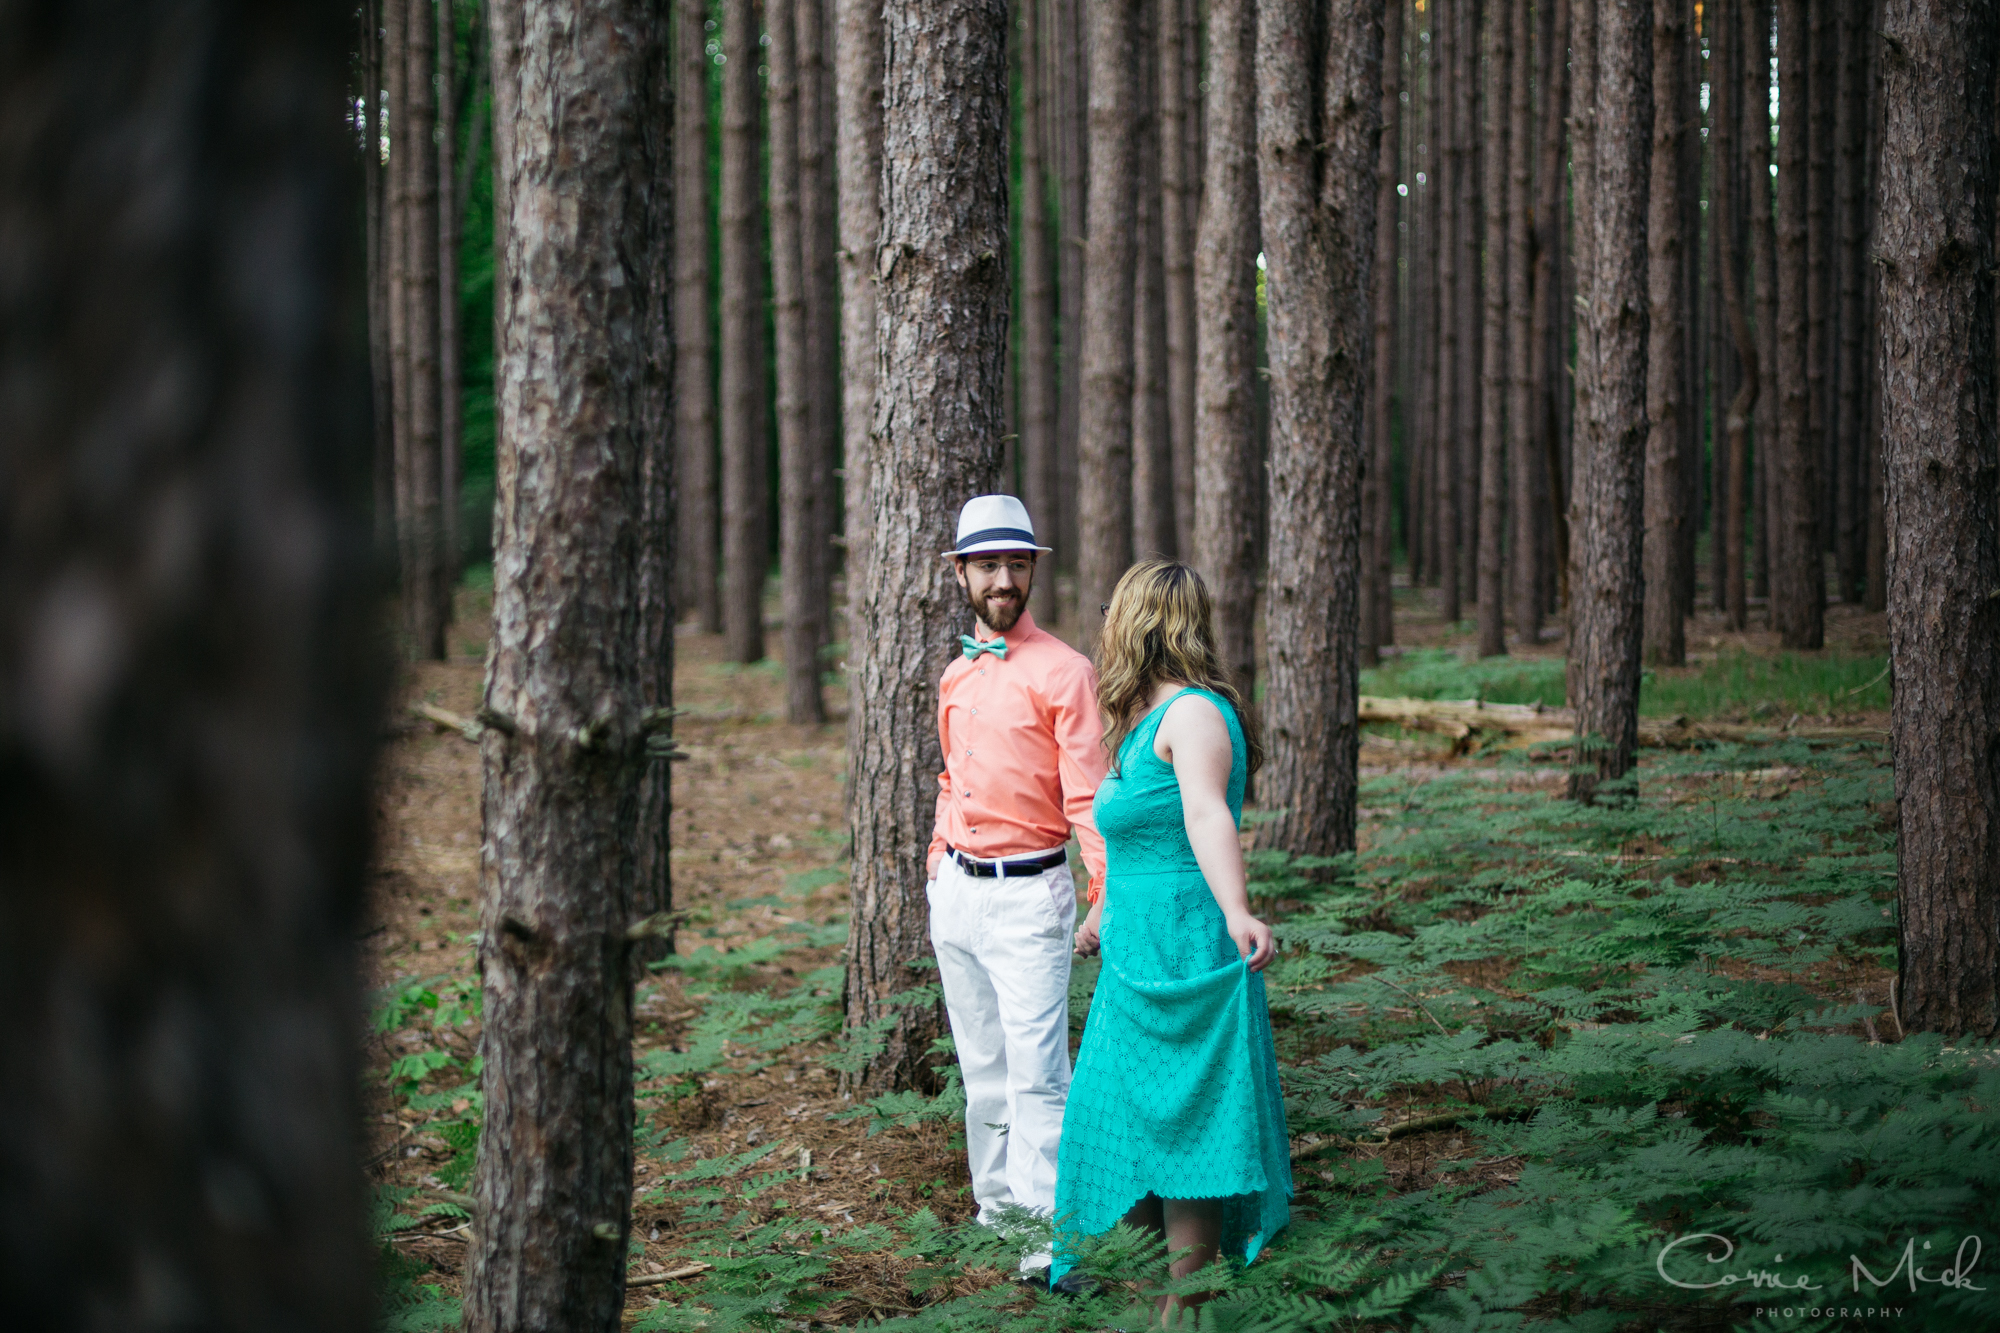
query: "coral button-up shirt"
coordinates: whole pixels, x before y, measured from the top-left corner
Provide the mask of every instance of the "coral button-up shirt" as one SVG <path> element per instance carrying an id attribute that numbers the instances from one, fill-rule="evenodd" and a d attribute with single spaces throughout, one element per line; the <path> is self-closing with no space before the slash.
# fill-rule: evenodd
<path id="1" fill-rule="evenodd" d="M 939 730 L 947 768 L 939 777 L 935 830 L 927 861 L 933 878 L 948 845 L 981 860 L 1042 853 L 1065 844 L 1074 828 L 1091 881 L 1093 899 L 1101 892 L 1105 863 L 1104 843 L 1094 826 L 1091 801 L 1108 767 L 1097 706 L 1095 669 L 1085 656 L 1036 626 L 1026 611 L 1006 634 L 1006 659 L 985 652 L 975 659 L 955 658 L 944 672 L 939 689 Z M 982 641 L 994 637 L 982 624 L 976 628 Z"/>

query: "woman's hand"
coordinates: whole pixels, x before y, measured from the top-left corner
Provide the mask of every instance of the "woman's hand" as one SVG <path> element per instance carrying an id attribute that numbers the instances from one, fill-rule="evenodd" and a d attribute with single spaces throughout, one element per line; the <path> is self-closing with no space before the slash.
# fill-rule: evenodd
<path id="1" fill-rule="evenodd" d="M 1238 948 L 1240 956 L 1246 961 L 1251 971 L 1261 971 L 1274 955 L 1275 947 L 1272 930 L 1267 924 L 1245 912 L 1229 914 L 1225 919 L 1228 933 Z"/>
<path id="2" fill-rule="evenodd" d="M 1096 955 L 1100 948 L 1100 930 L 1103 907 L 1103 900 L 1101 896 L 1092 906 L 1077 931 L 1074 951 L 1078 957 L 1088 957 Z"/>

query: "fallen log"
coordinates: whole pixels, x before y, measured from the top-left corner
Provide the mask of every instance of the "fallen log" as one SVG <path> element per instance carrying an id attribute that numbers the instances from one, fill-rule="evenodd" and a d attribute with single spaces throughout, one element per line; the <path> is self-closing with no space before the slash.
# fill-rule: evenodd
<path id="1" fill-rule="evenodd" d="M 1570 710 L 1537 704 L 1499 704 L 1476 700 L 1433 700 L 1362 695 L 1359 699 L 1359 721 L 1388 723 L 1453 738 L 1455 752 L 1467 751 L 1478 741 L 1499 737 L 1514 745 L 1569 741 L 1574 738 L 1574 717 Z M 1798 725 L 1797 717 L 1780 726 L 1698 721 L 1679 715 L 1639 719 L 1638 738 L 1642 746 L 1669 748 L 1706 740 L 1739 742 L 1790 738 L 1813 741 L 1884 740 L 1889 734 L 1881 728 Z"/>

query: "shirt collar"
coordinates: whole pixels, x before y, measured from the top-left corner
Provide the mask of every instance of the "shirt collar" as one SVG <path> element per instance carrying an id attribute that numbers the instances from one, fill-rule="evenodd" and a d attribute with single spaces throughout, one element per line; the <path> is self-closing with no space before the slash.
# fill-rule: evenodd
<path id="1" fill-rule="evenodd" d="M 1011 646 L 1025 641 L 1037 632 L 1037 628 L 1029 611 L 1025 607 L 1014 626 L 1003 634 L 993 632 L 984 621 L 974 617 L 973 636 L 980 642 L 988 642 L 998 638 L 1005 638 Z"/>

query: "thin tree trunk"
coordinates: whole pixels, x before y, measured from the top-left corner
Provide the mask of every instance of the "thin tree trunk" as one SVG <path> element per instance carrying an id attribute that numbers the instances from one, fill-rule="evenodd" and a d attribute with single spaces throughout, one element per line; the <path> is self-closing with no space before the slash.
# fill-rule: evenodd
<path id="1" fill-rule="evenodd" d="M 723 65 L 720 209 L 721 315 L 721 405 L 723 613 L 727 657 L 742 664 L 764 657 L 762 598 L 768 557 L 766 531 L 768 481 L 763 281 L 763 202 L 758 184 L 761 158 L 758 0 L 724 0 L 722 19 Z"/>
<path id="2" fill-rule="evenodd" d="M 1049 177 L 1045 147 L 1047 108 L 1042 86 L 1046 53 L 1040 49 L 1042 0 L 1017 0 L 1022 34 L 1020 148 L 1022 181 L 1021 214 L 1020 443 L 1024 496 L 1032 519 L 1051 535 L 1059 507 L 1055 438 L 1057 402 L 1054 261 L 1050 248 Z M 1058 618 L 1056 566 L 1053 559 L 1033 587 L 1033 611 L 1039 624 L 1054 624 Z"/>
<path id="3" fill-rule="evenodd" d="M 1834 146 L 1833 139 L 1838 0 L 1822 0 L 1808 5 L 1806 99 L 1795 106 L 1807 115 L 1796 123 L 1806 133 L 1807 231 L 1807 285 L 1806 289 L 1808 440 L 1814 463 L 1817 546 L 1813 574 L 1823 606 L 1826 556 L 1835 551 L 1837 464 L 1829 419 L 1832 373 L 1835 224 L 1834 219 Z"/>
<path id="4" fill-rule="evenodd" d="M 1838 177 L 1838 362 L 1836 408 L 1832 419 L 1838 468 L 1836 547 L 1840 599 L 1853 606 L 1865 598 L 1863 542 L 1866 529 L 1865 494 L 1863 349 L 1866 333 L 1863 324 L 1863 283 L 1873 272 L 1864 252 L 1867 224 L 1863 198 L 1868 108 L 1867 0 L 1843 0 L 1841 7 L 1841 90 L 1837 99 Z"/>
<path id="5" fill-rule="evenodd" d="M 823 491 L 817 474 L 818 450 L 812 435 L 812 371 L 808 361 L 805 277 L 801 263 L 800 86 L 798 77 L 796 5 L 802 0 L 764 0 L 768 44 L 766 48 L 769 140 L 767 200 L 769 217 L 780 485 L 779 522 L 787 720 L 797 726 L 825 721 L 817 658 L 827 597 L 819 576 L 827 563 L 818 543 L 821 531 L 816 511 Z"/>
<path id="6" fill-rule="evenodd" d="M 404 149 L 408 113 L 407 76 L 408 0 L 382 0 L 384 81 L 390 153 L 385 172 L 384 282 L 385 316 L 390 367 L 391 437 L 390 468 L 395 550 L 391 564 L 397 569 L 399 594 L 403 593 L 402 557 L 409 504 L 407 489 L 408 472 L 402 460 L 410 435 L 408 232 L 409 198 L 407 170 L 412 154 Z"/>
<path id="7" fill-rule="evenodd" d="M 1539 642 L 1541 596 L 1537 537 L 1541 508 L 1539 459 L 1534 449 L 1533 308 L 1531 276 L 1533 122 L 1531 116 L 1531 84 L 1534 61 L 1527 4 L 1514 4 L 1501 15 L 1511 26 L 1512 77 L 1505 115 L 1509 122 L 1505 313 L 1507 326 L 1502 354 L 1507 366 L 1509 392 L 1506 421 L 1513 507 L 1513 581 L 1515 629 L 1520 642 L 1531 647 Z"/>
<path id="8" fill-rule="evenodd" d="M 1748 437 L 1753 409 L 1761 393 L 1761 363 L 1756 341 L 1746 316 L 1741 283 L 1738 222 L 1742 209 L 1738 196 L 1743 174 L 1734 169 L 1738 161 L 1736 130 L 1745 108 L 1740 104 L 1748 84 L 1741 78 L 1742 36 L 1747 24 L 1727 5 L 1720 12 L 1725 45 L 1737 48 L 1723 68 L 1730 80 L 1715 84 L 1720 132 L 1717 142 L 1717 228 L 1721 241 L 1718 266 L 1727 323 L 1741 370 L 1739 385 L 1728 406 L 1726 422 L 1726 487 L 1718 536 L 1724 551 L 1724 571 L 1719 590 L 1728 626 L 1741 633 L 1747 626 L 1747 585 L 1745 528 L 1748 498 Z M 1759 7 L 1753 0 L 1730 0 L 1748 16 Z M 1769 173 L 1749 183 L 1762 190 Z"/>
<path id="9" fill-rule="evenodd" d="M 1410 587 L 1413 591 L 1427 583 L 1431 496 L 1435 494 L 1427 473 L 1437 421 L 1436 380 L 1437 338 L 1435 265 L 1436 210 L 1436 99 L 1434 10 L 1413 10 L 1410 19 L 1411 80 L 1410 103 L 1415 124 L 1410 135 L 1411 243 L 1408 249 L 1411 292 L 1410 425 L 1404 443 L 1404 541 Z"/>
<path id="10" fill-rule="evenodd" d="M 1682 520 L 1675 560 L 1676 601 L 1684 618 L 1694 613 L 1696 592 L 1696 542 L 1702 518 L 1700 427 L 1703 423 L 1706 313 L 1703 306 L 1700 273 L 1703 135 L 1698 79 L 1702 57 L 1692 4 L 1687 4 L 1678 95 L 1680 114 L 1687 128 L 1682 138 L 1678 190 L 1683 241 L 1680 277 L 1684 295 L 1683 409 L 1680 419 Z"/>
<path id="11" fill-rule="evenodd" d="M 394 363 L 390 335 L 390 259 L 387 240 L 391 204 L 381 149 L 385 127 L 383 93 L 385 72 L 382 0 L 367 0 L 361 7 L 362 75 L 365 93 L 362 154 L 365 219 L 372 424 L 372 512 L 376 559 L 385 569 L 393 566 L 396 551 L 394 442 L 395 434 L 392 379 Z"/>
<path id="12" fill-rule="evenodd" d="M 1540 173 L 1536 183 L 1531 370 L 1534 392 L 1532 428 L 1548 495 L 1547 515 L 1558 605 L 1567 605 L 1569 557 L 1568 498 L 1564 487 L 1558 398 L 1569 393 L 1568 368 L 1561 354 L 1561 330 L 1569 321 L 1572 313 L 1561 305 L 1562 215 L 1566 209 L 1568 78 L 1571 0 L 1557 0 L 1545 13 Z"/>
<path id="13" fill-rule="evenodd" d="M 1195 321 L 1193 251 L 1197 180 L 1190 145 L 1190 122 L 1198 117 L 1198 105 L 1190 106 L 1188 64 L 1190 27 L 1183 0 L 1158 0 L 1158 89 L 1161 233 L 1166 330 L 1167 401 L 1176 553 L 1191 558 L 1194 542 Z"/>
<path id="14" fill-rule="evenodd" d="M 1866 372 L 1865 453 L 1868 461 L 1865 607 L 1871 611 L 1885 610 L 1887 600 L 1887 520 L 1882 429 L 1884 364 L 1880 317 L 1881 285 L 1873 264 L 1875 237 L 1879 233 L 1883 142 L 1886 128 L 1885 85 L 1882 70 L 1882 45 L 1877 34 L 1880 14 L 1875 0 L 1870 0 L 1867 144 L 1865 200 L 1870 225 L 1867 246 L 1870 265 L 1864 293 L 1864 323 L 1868 333 L 1864 352 Z"/>
<path id="15" fill-rule="evenodd" d="M 1078 485 L 1079 559 L 1077 582 L 1079 645 L 1093 653 L 1102 618 L 1099 609 L 1132 559 L 1132 421 L 1134 277 L 1137 175 L 1135 134 L 1134 37 L 1137 0 L 1100 0 L 1090 5 L 1088 241 L 1083 294 L 1082 363 L 1083 393 Z"/>
<path id="16" fill-rule="evenodd" d="M 1745 204 L 1752 266 L 1759 364 L 1765 381 L 1753 414 L 1755 548 L 1751 562 L 1755 596 L 1772 599 L 1777 536 L 1776 467 L 1780 392 L 1777 388 L 1777 264 L 1771 176 L 1770 58 L 1773 26 L 1772 0 L 1745 0 L 1743 12 L 1744 54 L 1743 78 L 1747 189 Z M 1775 607 L 1767 602 L 1767 621 L 1775 626 Z"/>
<path id="17" fill-rule="evenodd" d="M 1257 499 L 1248 481 L 1256 474 L 1253 377 L 1259 218 L 1256 148 L 1255 15 L 1253 0 L 1210 0 L 1206 172 L 1195 262 L 1197 318 L 1196 561 L 1214 594 L 1218 651 L 1243 697 L 1250 700 L 1255 671 L 1253 628 Z"/>
<path id="18" fill-rule="evenodd" d="M 406 6 L 405 80 L 406 120 L 399 146 L 405 157 L 406 221 L 406 358 L 409 430 L 399 446 L 398 462 L 406 504 L 400 524 L 404 623 L 409 651 L 419 659 L 443 659 L 450 598 L 445 552 L 439 328 L 439 174 L 436 142 L 435 27 L 429 3 L 412 0 Z"/>
<path id="19" fill-rule="evenodd" d="M 837 202 L 834 175 L 835 110 L 831 85 L 830 0 L 795 0 L 799 84 L 800 200 L 800 251 L 804 290 L 812 474 L 819 497 L 814 507 L 815 528 L 811 538 L 813 581 L 822 605 L 815 617 L 822 650 L 841 636 L 833 615 L 833 574 L 839 529 L 838 474 L 841 405 Z"/>
<path id="20" fill-rule="evenodd" d="M 1400 245 L 1398 222 L 1402 148 L 1402 61 L 1404 0 L 1387 0 L 1384 5 L 1380 103 L 1381 134 L 1377 158 L 1372 306 L 1372 388 L 1368 403 L 1367 438 L 1362 486 L 1364 591 L 1360 610 L 1362 664 L 1374 665 L 1379 646 L 1394 643 L 1391 585 L 1393 542 L 1391 495 L 1399 360 L 1397 356 Z"/>
<path id="21" fill-rule="evenodd" d="M 677 552 L 684 588 L 703 633 L 722 632 L 722 606 L 719 583 L 715 382 L 710 287 L 711 245 L 709 169 L 709 58 L 706 51 L 707 0 L 676 0 L 676 84 L 676 426 L 680 545 Z"/>
<path id="22" fill-rule="evenodd" d="M 1456 82 L 1449 90 L 1455 99 L 1460 153 L 1458 229 L 1458 282 L 1459 358 L 1456 365 L 1459 430 L 1454 446 L 1454 465 L 1457 469 L 1459 586 L 1477 596 L 1483 426 L 1482 381 L 1483 294 L 1481 256 L 1484 207 L 1479 48 L 1484 0 L 1464 0 L 1460 6 L 1456 42 Z"/>
<path id="23" fill-rule="evenodd" d="M 462 228 L 462 197 L 458 190 L 458 157 L 460 84 L 456 62 L 456 12 L 454 0 L 435 0 L 437 147 L 438 350 L 440 409 L 441 572 L 445 590 L 444 611 L 448 622 L 452 612 L 450 594 L 460 581 L 463 544 L 460 531 L 463 417 L 461 360 L 459 250 Z"/>
<path id="24" fill-rule="evenodd" d="M 1439 337 L 1436 395 L 1438 406 L 1437 431 L 1433 445 L 1434 521 L 1434 557 L 1441 618 L 1447 627 L 1455 625 L 1462 615 L 1459 550 L 1461 498 L 1460 437 L 1469 418 L 1460 368 L 1464 353 L 1463 285 L 1458 278 L 1463 255 L 1460 239 L 1465 200 L 1460 181 L 1466 166 L 1458 87 L 1464 72 L 1458 52 L 1463 24 L 1456 7 L 1435 15 L 1432 26 L 1433 76 L 1441 92 L 1436 134 L 1441 143 L 1440 223 L 1436 239 Z M 1458 5 L 1469 5 L 1472 0 L 1457 0 Z"/>
<path id="25" fill-rule="evenodd" d="M 671 455 L 664 435 L 670 382 L 671 102 L 665 7 L 628 0 L 522 2 L 523 40 L 510 101 L 519 111 L 499 166 L 515 214 L 505 269 L 519 279 L 497 364 L 502 410 L 493 628 L 482 712 L 485 831 L 480 944 L 484 1118 L 474 1192 L 478 1202 L 465 1282 L 465 1328 L 616 1330 L 622 1313 L 632 1165 L 632 942 L 627 930 L 645 907 L 648 821 L 646 731 L 660 678 L 672 668 L 665 564 L 632 555 L 670 535 Z"/>
<path id="26" fill-rule="evenodd" d="M 1769 508 L 1776 517 L 1771 570 L 1773 623 L 1785 648 L 1817 649 L 1823 641 L 1823 560 L 1819 536 L 1820 491 L 1811 406 L 1814 382 L 1810 374 L 1810 293 L 1808 154 L 1809 94 L 1807 0 L 1778 0 L 1779 73 L 1796 94 L 1782 114 L 1777 182 L 1777 236 L 1776 389 L 1780 399 Z"/>
<path id="27" fill-rule="evenodd" d="M 992 490 L 1000 460 L 1000 400 L 1007 308 L 1006 243 L 1008 5 L 1004 0 L 890 0 L 884 7 L 885 63 L 878 394 L 872 496 L 875 541 L 861 611 L 872 631 L 849 668 L 858 747 L 851 755 L 852 911 L 847 957 L 846 1023 L 851 1034 L 889 1017 L 895 1020 L 859 1083 L 869 1089 L 921 1086 L 932 1080 L 925 1054 L 944 1028 L 937 1005 L 897 1009 L 892 1000 L 912 986 L 908 963 L 929 947 L 922 852 L 933 825 L 940 769 L 936 686 L 959 631 L 971 628 L 963 600 L 938 552 L 950 545 L 955 514 L 965 497 Z"/>
<path id="28" fill-rule="evenodd" d="M 1725 417 L 1740 383 L 1727 315 L 1722 276 L 1722 265 L 1742 250 L 1733 202 L 1741 196 L 1738 123 L 1740 82 L 1736 54 L 1739 25 L 1735 17 L 1735 0 L 1704 4 L 1700 22 L 1709 42 L 1709 59 L 1705 74 L 1709 89 L 1708 197 L 1711 206 L 1704 243 L 1710 332 L 1709 355 L 1712 376 L 1707 407 L 1708 465 L 1707 528 L 1710 537 L 1709 572 L 1712 611 L 1728 617 L 1728 464 Z"/>
<path id="29" fill-rule="evenodd" d="M 1135 162 L 1134 291 L 1132 441 L 1133 548 L 1135 556 L 1174 556 L 1177 552 L 1174 525 L 1172 459 L 1166 357 L 1167 338 L 1161 197 L 1160 124 L 1156 113 L 1160 73 L 1157 66 L 1156 0 L 1136 0 L 1132 56 L 1135 80 L 1135 113 L 1132 119 Z"/>
<path id="30" fill-rule="evenodd" d="M 840 246 L 844 533 L 844 561 L 849 611 L 847 627 L 849 661 L 857 660 L 868 628 L 859 608 L 868 579 L 874 505 L 871 495 L 874 409 L 877 383 L 877 260 L 881 213 L 883 37 L 879 0 L 837 0 L 834 84 L 837 104 L 837 152 Z M 855 750 L 854 729 L 860 710 L 850 710 L 849 751 Z"/>
<path id="31" fill-rule="evenodd" d="M 1683 139 L 1687 131 L 1683 94 L 1688 13 L 1688 0 L 1652 0 L 1653 120 L 1648 213 L 1648 343 L 1646 365 L 1648 422 L 1644 485 L 1644 659 L 1651 665 L 1679 666 L 1685 663 L 1685 609 L 1681 601 L 1679 570 L 1682 532 L 1689 520 L 1683 471 L 1686 364 L 1685 243 L 1681 192 Z"/>
<path id="32" fill-rule="evenodd" d="M 1356 834 L 1360 487 L 1367 449 L 1368 323 L 1380 107 L 1383 0 L 1263 0 L 1258 14 L 1257 113 L 1272 394 L 1270 474 L 1271 549 L 1268 575 L 1269 685 L 1265 708 L 1270 759 L 1262 800 L 1284 812 L 1271 828 L 1272 843 L 1300 855 L 1334 855 L 1354 849 Z"/>
<path id="33" fill-rule="evenodd" d="M 0 86 L 7 94 L 0 185 L 8 278 L 0 283 L 0 382 L 8 385 L 0 479 L 0 681 L 5 681 L 5 928 L 0 930 L 0 1169 L 7 1201 L 0 1298 L 9 1328 L 202 1329 L 361 1333 L 375 1319 L 360 1136 L 359 953 L 379 702 L 379 611 L 369 551 L 366 369 L 354 328 L 354 142 L 341 116 L 354 12 L 348 5 L 245 7 L 200 3 L 90 10 L 68 5 L 11 5 L 0 23 Z"/>
<path id="34" fill-rule="evenodd" d="M 1995 296 L 1992 278 L 1997 168 L 1993 103 L 2000 30 L 1994 7 L 1929 0 L 1885 0 L 1882 27 L 1885 117 L 1879 238 L 1884 366 L 1884 447 L 1889 535 L 1889 629 L 1895 688 L 1892 725 L 1897 800 L 1900 1012 L 1907 1027 L 1990 1040 L 2000 1033 L 2000 718 L 2000 500 L 1996 492 Z"/>
<path id="35" fill-rule="evenodd" d="M 1505 523 L 1508 495 L 1506 469 L 1507 397 L 1511 387 L 1506 342 L 1508 324 L 1507 295 L 1509 225 L 1507 175 L 1510 163 L 1512 54 L 1512 24 L 1505 4 L 1495 2 L 1485 13 L 1483 59 L 1472 67 L 1485 66 L 1487 113 L 1481 158 L 1485 201 L 1483 263 L 1480 274 L 1483 315 L 1480 391 L 1478 551 L 1478 651 L 1481 656 L 1505 655 Z"/>
<path id="36" fill-rule="evenodd" d="M 1622 778 L 1634 764 L 1641 654 L 1642 492 L 1647 431 L 1648 172 L 1652 129 L 1652 4 L 1647 0 L 1595 0 L 1593 72 L 1590 82 L 1590 173 L 1578 195 L 1583 207 L 1578 231 L 1588 231 L 1588 267 L 1580 267 L 1579 402 L 1569 693 L 1579 735 L 1593 743 L 1568 780 L 1571 799 L 1591 800 L 1602 783 Z"/>
<path id="37" fill-rule="evenodd" d="M 1079 523 L 1080 439 L 1082 427 L 1085 257 L 1088 234 L 1088 122 L 1084 9 L 1083 0 L 1052 0 L 1059 36 L 1052 50 L 1058 63 L 1058 118 L 1061 145 L 1058 266 L 1061 331 L 1061 376 L 1059 384 L 1057 450 L 1060 509 L 1054 519 L 1056 558 L 1061 567 L 1074 571 L 1080 567 L 1082 537 Z"/>

